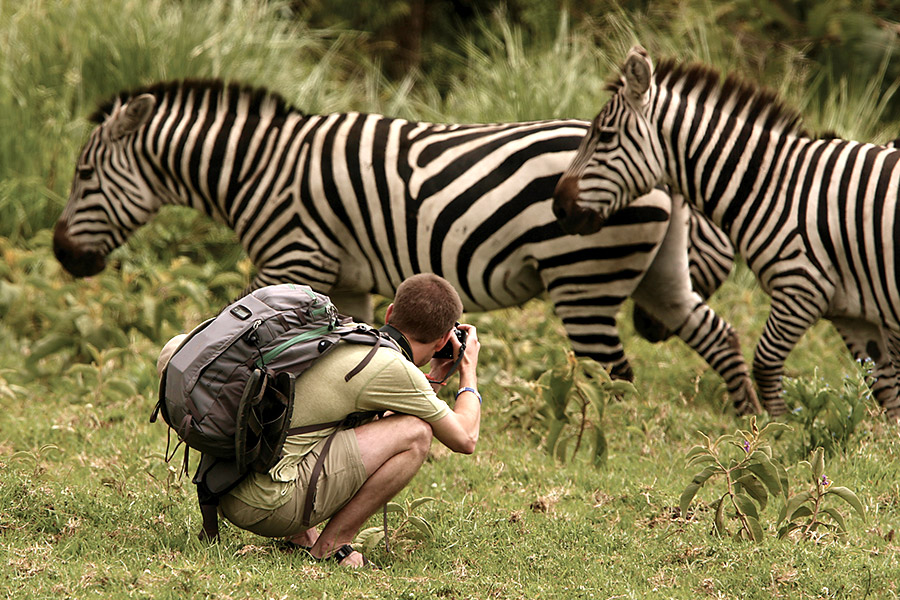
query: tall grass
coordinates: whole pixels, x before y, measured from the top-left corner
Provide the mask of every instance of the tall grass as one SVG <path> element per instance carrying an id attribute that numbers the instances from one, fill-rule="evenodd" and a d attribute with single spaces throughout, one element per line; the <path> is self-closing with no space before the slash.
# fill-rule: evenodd
<path id="1" fill-rule="evenodd" d="M 0 3 L 0 132 L 0 206 L 0 234 L 23 239 L 51 224 L 63 206 L 78 150 L 91 127 L 85 119 L 98 105 L 120 91 L 159 80 L 210 77 L 239 80 L 250 84 L 266 85 L 302 99 L 313 110 L 344 104 L 348 93 L 341 78 L 350 59 L 335 51 L 345 39 L 337 32 L 308 30 L 289 18 L 287 2 L 168 0 L 85 2 L 77 0 L 32 0 Z"/>

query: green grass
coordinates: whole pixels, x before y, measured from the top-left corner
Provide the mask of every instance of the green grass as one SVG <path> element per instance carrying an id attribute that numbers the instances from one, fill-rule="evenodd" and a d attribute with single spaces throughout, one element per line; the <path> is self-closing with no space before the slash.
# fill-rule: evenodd
<path id="1" fill-rule="evenodd" d="M 772 500 L 761 516 L 767 533 L 760 544 L 719 538 L 712 532 L 715 489 L 702 488 L 687 519 L 676 508 L 695 471 L 681 457 L 706 434 L 713 438 L 750 425 L 732 415 L 722 381 L 678 339 L 653 346 L 633 335 L 626 304 L 619 323 L 636 375 L 636 394 L 608 404 L 600 422 L 610 448 L 605 467 L 594 468 L 588 449 L 562 462 L 544 450 L 548 425 L 535 380 L 563 359 L 568 343 L 550 305 L 539 298 L 521 308 L 467 316 L 478 326 L 483 346 L 480 385 L 485 400 L 481 442 L 474 457 L 453 455 L 436 444 L 426 464 L 397 502 L 436 497 L 411 512 L 431 525 L 434 533 L 416 540 L 402 513 L 391 513 L 393 554 L 375 546 L 367 554 L 386 568 L 376 572 L 350 572 L 279 551 L 273 542 L 227 526 L 218 545 L 197 542 L 199 515 L 190 478 L 178 476 L 182 452 L 166 463 L 166 427 L 147 422 L 157 396 L 155 358 L 165 339 L 205 318 L 239 293 L 251 270 L 230 232 L 187 210 L 168 209 L 115 253 L 106 273 L 78 282 L 64 274 L 52 255 L 50 228 L 68 196 L 69 179 L 94 106 L 120 89 L 165 78 L 214 76 L 268 85 L 310 112 L 365 110 L 435 121 L 488 121 L 591 116 L 602 103 L 606 74 L 635 40 L 657 53 L 685 56 L 743 72 L 780 90 L 810 115 L 810 126 L 883 142 L 900 128 L 882 118 L 888 97 L 818 77 L 797 53 L 781 47 L 765 55 L 727 35 L 706 2 L 688 3 L 665 18 L 648 13 L 610 13 L 588 23 L 555 22 L 551 43 L 532 45 L 508 23 L 488 20 L 439 85 L 412 72 L 406 80 L 389 82 L 360 55 L 359 33 L 309 30 L 285 17 L 286 3 L 163 0 L 98 2 L 34 0 L 0 4 L 0 351 L 0 588 L 8 598 L 715 598 L 890 598 L 899 596 L 896 530 L 900 527 L 899 428 L 872 413 L 826 461 L 827 477 L 859 494 L 868 519 L 848 513 L 845 539 L 777 540 L 774 523 L 783 500 Z M 832 327 L 821 322 L 804 337 L 787 362 L 788 376 L 837 389 L 859 373 Z M 745 267 L 739 267 L 710 303 L 740 331 L 747 359 L 763 327 L 769 302 Z M 805 432 L 796 427 L 773 443 L 773 454 L 787 466 L 792 492 L 800 488 Z M 831 101 L 815 102 L 812 85 L 827 86 Z"/>
<path id="2" fill-rule="evenodd" d="M 721 539 L 712 534 L 711 493 L 701 489 L 692 519 L 678 516 L 678 498 L 693 474 L 680 457 L 699 440 L 698 430 L 714 437 L 748 425 L 728 411 L 723 386 L 678 339 L 654 346 L 633 337 L 623 314 L 626 347 L 635 364 L 638 393 L 621 402 L 610 402 L 603 419 L 611 454 L 604 469 L 594 468 L 586 451 L 562 463 L 542 449 L 541 404 L 515 393 L 515 385 L 545 367 L 543 347 L 565 347 L 563 331 L 545 301 L 534 301 L 521 308 L 468 317 L 478 325 L 484 347 L 480 386 L 486 400 L 482 438 L 475 456 L 454 455 L 436 444 L 429 460 L 397 502 L 436 497 L 413 512 L 433 525 L 433 536 L 424 540 L 396 537 L 392 556 L 378 546 L 368 554 L 386 568 L 379 572 L 351 573 L 279 551 L 273 542 L 226 525 L 221 543 L 209 546 L 194 539 L 200 522 L 192 484 L 177 475 L 182 454 L 165 463 L 166 427 L 147 422 L 156 398 L 155 357 L 161 341 L 176 327 L 165 321 L 156 340 L 131 329 L 121 346 L 100 351 L 89 361 L 72 363 L 73 351 L 61 350 L 31 364 L 27 357 L 32 345 L 4 318 L 0 336 L 6 351 L 0 361 L 0 466 L 0 534 L 3 542 L 0 578 L 10 598 L 104 597 L 205 598 L 357 597 L 366 598 L 546 598 L 851 597 L 896 597 L 898 558 L 892 537 L 900 519 L 900 491 L 893 466 L 900 448 L 897 428 L 875 417 L 866 420 L 845 450 L 827 461 L 827 476 L 857 492 L 867 510 L 868 522 L 849 514 L 846 540 L 777 541 L 773 525 L 779 505 L 774 500 L 764 512 L 768 535 L 760 544 Z M 54 282 L 40 294 L 60 311 L 94 305 L 81 325 L 122 317 L 115 307 L 123 298 L 164 297 L 174 280 L 165 272 L 133 291 L 136 279 L 112 271 L 83 282 L 67 282 L 45 250 L 5 250 L 14 261 L 0 284 L 0 299 L 11 286 L 42 280 Z M 795 376 L 811 377 L 817 362 L 835 383 L 853 368 L 829 327 L 821 326 L 805 337 L 788 367 Z M 715 297 L 717 303 L 758 309 L 735 323 L 751 332 L 760 329 L 759 293 L 740 271 Z M 237 289 L 226 285 L 220 292 L 175 300 L 174 319 L 194 323 Z M 788 466 L 797 463 L 791 436 L 784 436 L 772 449 Z M 32 300 L 16 320 L 38 322 L 42 316 Z"/>

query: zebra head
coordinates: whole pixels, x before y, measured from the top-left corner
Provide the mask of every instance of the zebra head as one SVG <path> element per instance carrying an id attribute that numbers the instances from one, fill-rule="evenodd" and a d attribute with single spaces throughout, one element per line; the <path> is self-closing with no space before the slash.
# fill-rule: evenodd
<path id="1" fill-rule="evenodd" d="M 645 50 L 639 46 L 634 46 L 627 57 L 618 80 L 607 86 L 613 95 L 594 120 L 582 141 L 573 161 L 560 179 L 554 193 L 553 212 L 567 233 L 588 234 L 598 231 L 610 216 L 639 196 L 649 193 L 662 178 L 662 155 L 655 128 L 651 127 L 649 118 L 651 89 L 653 83 L 651 62 Z"/>
<path id="2" fill-rule="evenodd" d="M 122 244 L 133 231 L 146 222 L 159 208 L 160 202 L 147 192 L 146 182 L 135 160 L 135 149 L 139 142 L 141 130 L 150 119 L 156 104 L 156 98 L 148 93 L 132 98 L 116 100 L 106 115 L 96 118 L 98 125 L 92 132 L 78 159 L 68 202 L 55 227 L 53 242 L 55 256 L 67 271 L 77 277 L 91 276 L 103 270 L 109 253 Z"/>

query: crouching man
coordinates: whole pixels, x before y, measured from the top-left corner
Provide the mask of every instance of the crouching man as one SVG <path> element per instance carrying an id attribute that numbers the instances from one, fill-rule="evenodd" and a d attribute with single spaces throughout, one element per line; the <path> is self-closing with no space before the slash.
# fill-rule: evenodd
<path id="1" fill-rule="evenodd" d="M 307 549 L 316 559 L 332 559 L 347 567 L 359 567 L 369 562 L 349 545 L 365 522 L 410 482 L 424 462 L 433 437 L 455 452 L 472 454 L 479 436 L 481 399 L 477 389 L 476 369 L 480 345 L 473 325 L 458 325 L 467 334 L 465 348 L 458 362 L 459 389 L 452 409 L 434 393 L 454 367 L 453 358 L 434 358 L 434 354 L 450 341 L 457 355 L 461 343 L 453 331 L 463 311 L 457 291 L 445 280 L 429 273 L 408 278 L 399 286 L 392 304 L 387 308 L 385 328 L 401 347 L 402 354 L 390 348 L 379 348 L 365 368 L 348 381 L 344 378 L 372 349 L 360 344 L 342 344 L 318 360 L 296 380 L 291 428 L 338 421 L 355 412 L 388 411 L 386 416 L 337 433 L 329 440 L 334 428 L 288 436 L 281 460 L 266 473 L 252 473 L 219 501 L 220 512 L 234 525 L 263 536 L 285 538 L 289 544 Z M 178 343 L 175 338 L 162 351 L 157 366 L 164 367 Z M 431 363 L 428 378 L 418 367 Z M 308 494 L 309 481 L 315 481 L 314 489 Z M 324 452 L 325 457 L 317 469 L 318 457 Z M 320 533 L 315 525 L 326 523 Z"/>

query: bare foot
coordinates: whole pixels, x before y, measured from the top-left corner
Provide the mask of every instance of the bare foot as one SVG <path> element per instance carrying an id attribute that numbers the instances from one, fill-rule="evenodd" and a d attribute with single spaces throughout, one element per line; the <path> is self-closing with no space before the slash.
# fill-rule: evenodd
<path id="1" fill-rule="evenodd" d="M 319 531 L 314 527 L 292 537 L 289 537 L 285 540 L 289 543 L 309 550 L 315 544 L 319 536 Z"/>

